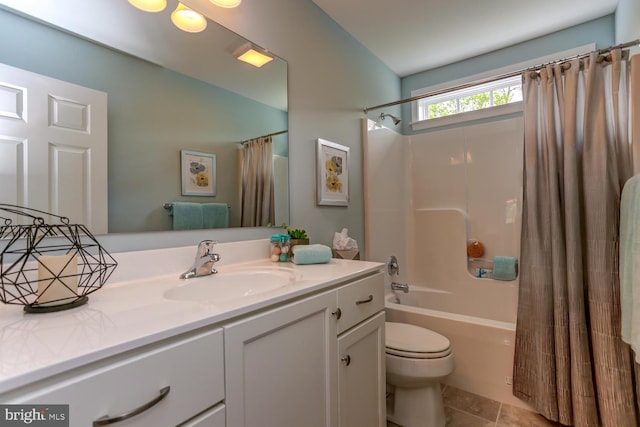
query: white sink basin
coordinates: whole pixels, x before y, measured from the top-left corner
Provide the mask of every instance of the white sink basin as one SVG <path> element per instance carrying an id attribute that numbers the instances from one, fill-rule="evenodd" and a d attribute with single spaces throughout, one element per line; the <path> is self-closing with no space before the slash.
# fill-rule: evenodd
<path id="1" fill-rule="evenodd" d="M 228 302 L 232 300 L 246 298 L 261 294 L 291 285 L 301 278 L 300 274 L 287 268 L 270 267 L 261 267 L 241 270 L 222 271 L 216 274 L 194 278 L 186 280 L 178 286 L 165 291 L 164 297 L 171 300 L 194 301 L 213 303 Z"/>

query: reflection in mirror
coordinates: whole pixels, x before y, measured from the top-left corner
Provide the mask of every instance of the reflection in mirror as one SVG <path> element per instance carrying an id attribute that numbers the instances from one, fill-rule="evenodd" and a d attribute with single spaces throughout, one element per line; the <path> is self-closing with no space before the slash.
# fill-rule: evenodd
<path id="1" fill-rule="evenodd" d="M 106 195 L 108 206 L 108 233 L 172 230 L 172 218 L 164 205 L 171 202 L 226 203 L 229 207 L 229 227 L 241 227 L 241 142 L 273 134 L 275 224 L 289 223 L 286 62 L 277 58 L 259 69 L 237 60 L 231 54 L 247 41 L 210 20 L 204 32 L 193 34 L 183 32 L 172 25 L 169 16 L 178 3 L 170 0 L 166 9 L 159 13 L 146 13 L 134 8 L 126 0 L 0 0 L 0 36 L 6 41 L 0 45 L 0 63 L 106 93 L 107 98 L 108 154 L 108 191 Z M 181 149 L 211 154 L 216 157 L 215 196 L 182 196 Z M 0 177 L 16 172 L 16 166 L 6 161 L 0 161 Z M 13 203 L 17 198 L 0 191 L 0 202 Z M 40 201 L 39 207 L 54 212 L 51 201 Z M 74 218 L 73 212 L 65 212 L 63 202 L 56 213 Z M 5 133 L 2 127 L 5 119 L 0 114 L 0 135 Z M 52 175 L 53 171 L 30 171 L 26 172 Z M 17 182 L 23 178 L 12 176 L 7 182 Z M 24 204 L 34 202 L 25 193 Z"/>

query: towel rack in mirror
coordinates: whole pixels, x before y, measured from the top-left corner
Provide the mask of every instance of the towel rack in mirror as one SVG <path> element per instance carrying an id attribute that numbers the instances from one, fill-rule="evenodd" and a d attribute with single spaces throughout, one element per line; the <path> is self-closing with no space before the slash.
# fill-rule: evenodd
<path id="1" fill-rule="evenodd" d="M 163 205 L 164 210 L 165 209 L 170 209 L 172 207 L 173 203 L 169 202 L 165 203 Z M 229 209 L 231 209 L 231 207 L 229 206 L 226 207 Z"/>

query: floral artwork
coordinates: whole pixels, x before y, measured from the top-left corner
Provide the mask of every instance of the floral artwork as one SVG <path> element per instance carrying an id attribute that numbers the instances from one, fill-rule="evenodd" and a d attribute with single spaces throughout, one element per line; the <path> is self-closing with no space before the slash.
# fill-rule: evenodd
<path id="1" fill-rule="evenodd" d="M 349 148 L 344 146 L 327 141 L 322 139 L 318 139 L 318 197 L 317 204 L 322 205 L 348 206 L 348 160 Z"/>
<path id="2" fill-rule="evenodd" d="M 196 152 L 187 150 L 181 150 L 182 176 L 182 195 L 207 196 L 216 196 L 216 154 Z"/>
<path id="3" fill-rule="evenodd" d="M 198 161 L 191 161 L 190 164 L 191 182 L 200 187 L 204 187 L 208 186 L 209 180 L 206 171 L 206 165 Z"/>
<path id="4" fill-rule="evenodd" d="M 340 180 L 340 176 L 342 173 L 342 158 L 334 156 L 330 159 L 326 160 L 325 166 L 326 184 L 327 189 L 332 192 L 340 192 L 342 189 L 342 183 Z"/>

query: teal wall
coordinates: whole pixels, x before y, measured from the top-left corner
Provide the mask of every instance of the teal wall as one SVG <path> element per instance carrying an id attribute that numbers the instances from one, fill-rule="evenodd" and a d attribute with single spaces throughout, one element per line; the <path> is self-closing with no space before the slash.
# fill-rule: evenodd
<path id="1" fill-rule="evenodd" d="M 171 220 L 162 203 L 178 200 L 225 202 L 231 205 L 231 226 L 239 223 L 239 177 L 237 156 L 238 142 L 265 134 L 287 129 L 287 113 L 206 83 L 16 16 L 0 10 L 0 38 L 6 41 L 0 44 L 0 62 L 55 78 L 106 92 L 108 96 L 108 173 L 109 233 L 171 230 Z M 217 154 L 217 197 L 181 197 L 180 159 L 181 148 Z M 288 156 L 287 139 L 285 135 L 274 137 L 275 154 Z"/>
<path id="2" fill-rule="evenodd" d="M 618 6 L 616 10 L 615 18 L 616 36 L 616 44 L 620 44 L 640 39 L 640 25 L 637 24 L 640 22 L 640 0 L 619 0 Z M 640 50 L 637 46 L 632 49 L 632 53 L 637 54 Z"/>
<path id="3" fill-rule="evenodd" d="M 367 49 L 358 42 L 310 0 L 244 0 L 238 9 L 213 8 L 208 0 L 184 0 L 184 3 L 210 12 L 209 17 L 235 32 L 282 57 L 288 62 L 290 191 L 291 197 L 291 223 L 297 228 L 306 228 L 313 243 L 332 244 L 334 232 L 347 228 L 351 236 L 364 248 L 364 201 L 362 165 L 362 123 L 364 107 L 400 99 L 400 78 Z M 316 206 L 316 142 L 319 137 L 350 147 L 349 177 L 350 202 L 348 207 Z"/>
<path id="4" fill-rule="evenodd" d="M 615 44 L 615 18 L 613 14 L 524 42 L 499 50 L 444 66 L 411 75 L 402 79 L 402 99 L 412 97 L 411 91 L 456 80 L 549 55 L 591 43 L 596 43 L 596 48 L 604 48 Z M 407 134 L 427 132 L 423 131 L 413 132 L 410 127 L 411 115 L 411 103 L 406 103 L 401 108 L 403 120 L 402 125 L 402 133 Z"/>

